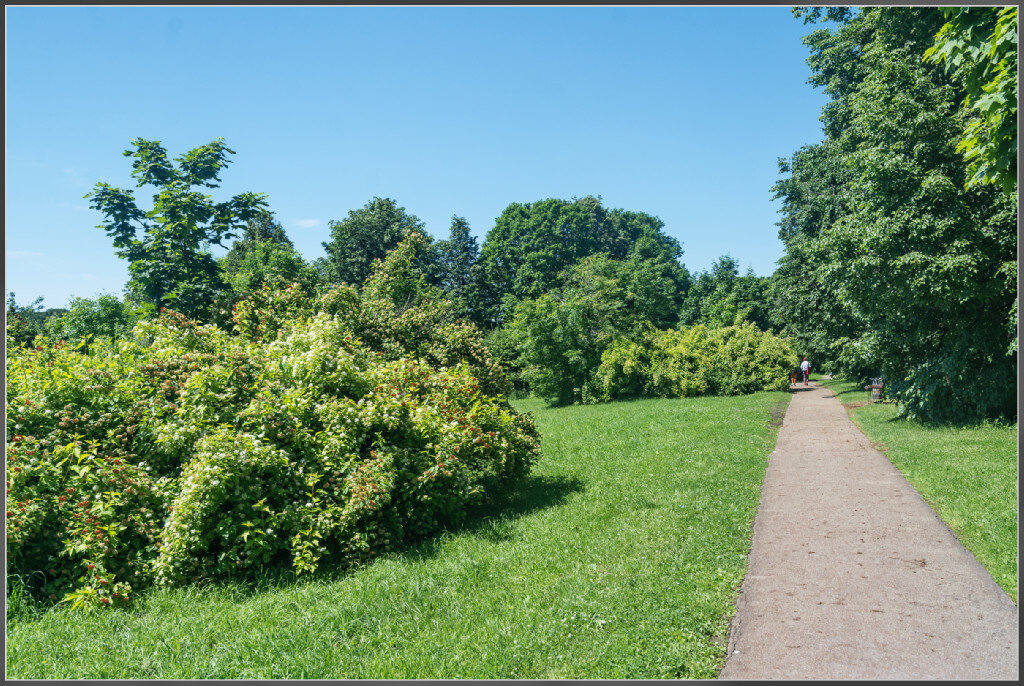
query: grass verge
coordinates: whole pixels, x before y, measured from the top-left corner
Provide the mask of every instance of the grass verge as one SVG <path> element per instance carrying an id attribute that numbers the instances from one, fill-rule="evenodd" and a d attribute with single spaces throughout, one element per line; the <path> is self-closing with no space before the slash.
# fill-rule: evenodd
<path id="1" fill-rule="evenodd" d="M 325 575 L 305 581 L 268 581 L 256 589 L 227 585 L 153 592 L 143 596 L 132 610 L 84 613 L 58 609 L 36 615 L 25 609 L 8 618 L 7 675 L 13 678 L 540 678 L 714 678 L 724 661 L 728 624 L 746 567 L 752 524 L 777 426 L 771 417 L 789 402 L 787 393 L 763 393 L 744 397 L 638 401 L 585 407 L 547 408 L 535 399 L 515 401 L 520 408 L 534 412 L 543 436 L 544 458 L 521 488 L 500 505 L 478 510 L 467 525 L 345 576 Z"/>
<path id="2" fill-rule="evenodd" d="M 896 418 L 896 405 L 890 402 L 870 403 L 870 393 L 855 383 L 842 380 L 820 380 L 821 384 L 832 389 L 848 409 L 854 422 L 894 464 L 1013 600 L 1017 602 L 1018 565 L 1017 424 L 985 424 L 966 426 L 933 426 Z"/>

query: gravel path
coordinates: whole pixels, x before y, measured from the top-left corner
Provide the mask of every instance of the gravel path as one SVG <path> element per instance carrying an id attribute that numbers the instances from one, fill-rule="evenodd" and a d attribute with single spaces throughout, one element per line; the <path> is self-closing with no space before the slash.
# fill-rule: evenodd
<path id="1" fill-rule="evenodd" d="M 748 570 L 733 621 L 722 679 L 1018 679 L 1018 611 L 1013 602 L 884 455 L 873 449 L 867 437 L 853 424 L 833 391 L 812 385 L 798 387 L 780 429 L 777 446 L 770 459 L 755 525 Z"/>

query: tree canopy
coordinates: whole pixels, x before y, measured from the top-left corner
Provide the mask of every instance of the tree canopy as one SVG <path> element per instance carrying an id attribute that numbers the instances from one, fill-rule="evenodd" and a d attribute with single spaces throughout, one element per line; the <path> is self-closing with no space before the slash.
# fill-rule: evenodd
<path id="1" fill-rule="evenodd" d="M 677 261 L 683 252 L 677 241 L 662 232 L 664 222 L 646 213 L 604 208 L 596 196 L 568 200 L 551 198 L 531 203 L 511 203 L 497 218 L 481 249 L 479 274 L 481 308 L 492 322 L 498 323 L 508 318 L 515 301 L 539 296 L 555 286 L 562 271 L 590 255 L 602 253 L 613 259 L 626 259 L 635 243 L 642 237 L 652 239 L 646 250 Z"/>
<path id="2" fill-rule="evenodd" d="M 964 187 L 971 174 L 957 148 L 969 122 L 959 98 L 964 84 L 923 58 L 944 23 L 939 9 L 914 7 L 868 7 L 844 18 L 837 28 L 814 30 L 805 41 L 811 49 L 812 82 L 823 87 L 830 98 L 822 113 L 826 138 L 821 144 L 803 149 L 780 168 L 791 175 L 775 185 L 776 196 L 784 201 L 780 236 L 787 246 L 773 290 L 778 312 L 789 331 L 822 347 L 848 371 L 885 375 L 889 394 L 899 400 L 905 415 L 938 421 L 1013 414 L 1015 398 L 1016 197 L 987 186 Z"/>
<path id="3" fill-rule="evenodd" d="M 476 238 L 471 235 L 468 221 L 463 217 L 453 215 L 448 239 L 437 242 L 437 277 L 438 283 L 452 301 L 461 316 L 478 322 L 480 318 L 476 307 L 476 272 L 475 268 L 479 258 L 480 250 Z"/>
<path id="4" fill-rule="evenodd" d="M 1007 193 L 1015 189 L 1017 152 L 1017 6 L 1007 7 L 945 7 L 941 10 L 947 21 L 937 35 L 935 44 L 925 52 L 925 59 L 944 64 L 947 71 L 964 86 L 963 104 L 972 114 L 958 146 L 969 164 L 968 185 L 996 183 Z"/>
<path id="5" fill-rule="evenodd" d="M 232 302 L 270 282 L 300 283 L 311 292 L 315 290 L 322 277 L 295 249 L 282 226 L 270 212 L 262 212 L 247 223 L 240 238 L 234 242 L 228 253 L 220 261 L 224 279 L 232 294 L 227 300 Z"/>
<path id="6" fill-rule="evenodd" d="M 425 225 L 417 216 L 408 213 L 391 198 L 374 197 L 363 208 L 349 211 L 346 218 L 339 221 L 333 220 L 329 222 L 330 240 L 322 244 L 328 255 L 322 264 L 330 281 L 335 283 L 362 284 L 370 274 L 375 260 L 383 260 L 389 251 L 395 248 L 411 230 L 426 235 Z"/>
<path id="7" fill-rule="evenodd" d="M 779 327 L 774 320 L 770 309 L 768 292 L 771 279 L 767 277 L 758 277 L 750 267 L 745 275 L 739 276 L 739 262 L 727 254 L 720 257 L 710 270 L 701 272 L 694 280 L 683 303 L 680 315 L 680 324 L 686 326 L 700 323 L 717 327 L 738 325 L 744 322 L 752 323 L 763 331 Z"/>

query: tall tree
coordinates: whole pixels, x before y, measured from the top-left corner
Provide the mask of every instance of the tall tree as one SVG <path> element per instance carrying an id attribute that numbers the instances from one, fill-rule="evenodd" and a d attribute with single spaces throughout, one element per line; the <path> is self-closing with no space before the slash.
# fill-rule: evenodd
<path id="1" fill-rule="evenodd" d="M 460 316 L 476 320 L 474 309 L 474 274 L 473 269 L 479 258 L 479 246 L 476 238 L 470 234 L 470 227 L 465 218 L 453 215 L 450 228 L 449 239 L 437 243 L 438 275 L 439 284 L 453 302 Z"/>
<path id="2" fill-rule="evenodd" d="M 1016 355 L 1012 347 L 1016 276 L 1016 197 L 987 186 L 964 189 L 969 173 L 957 147 L 967 120 L 958 97 L 964 85 L 922 58 L 944 21 L 939 9 L 918 7 L 867 7 L 841 21 L 836 30 L 816 29 L 805 41 L 811 48 L 812 82 L 823 86 L 831 99 L 822 112 L 826 141 L 816 154 L 802 157 L 805 172 L 780 186 L 790 235 L 785 235 L 790 284 L 802 276 L 813 284 L 809 291 L 838 305 L 817 310 L 835 314 L 831 319 L 807 322 L 841 343 L 840 361 L 887 376 L 887 387 L 905 415 L 943 422 L 1015 413 Z M 815 183 L 825 193 L 828 180 L 839 182 L 831 214 L 812 209 Z"/>
<path id="3" fill-rule="evenodd" d="M 795 340 L 800 350 L 815 360 L 816 364 L 830 366 L 852 348 L 845 343 L 860 336 L 865 324 L 831 290 L 828 284 L 815 277 L 813 266 L 821 262 L 815 238 L 850 211 L 850 174 L 844 163 L 844 153 L 835 139 L 828 138 L 820 143 L 801 148 L 789 159 L 779 159 L 779 174 L 786 174 L 773 187 L 773 199 L 782 201 L 779 235 L 786 249 L 771 280 L 768 291 L 772 321 L 777 322 L 783 334 Z M 859 374 L 871 371 L 846 360 L 845 372 Z"/>
<path id="4" fill-rule="evenodd" d="M 263 210 L 247 221 L 241 235 L 233 242 L 230 253 L 244 253 L 249 246 L 258 243 L 273 243 L 289 249 L 294 250 L 294 246 L 292 242 L 287 236 L 285 229 L 269 210 Z"/>
<path id="5" fill-rule="evenodd" d="M 711 270 L 700 273 L 687 293 L 682 305 L 679 320 L 681 326 L 704 324 L 714 327 L 737 325 L 746 322 L 754 323 L 762 331 L 781 328 L 772 318 L 769 310 L 767 293 L 770 279 L 766 277 L 758 277 L 750 267 L 743 277 L 739 273 L 739 262 L 730 255 L 722 255 L 712 266 Z"/>
<path id="6" fill-rule="evenodd" d="M 676 325 L 684 298 L 691 284 L 691 275 L 680 261 L 682 250 L 677 241 L 651 233 L 638 236 L 623 261 L 620 272 L 625 291 L 626 304 L 657 328 L 668 328 Z"/>
<path id="7" fill-rule="evenodd" d="M 270 212 L 262 212 L 247 223 L 240 238 L 235 240 L 230 250 L 220 261 L 225 281 L 233 293 L 225 299 L 225 304 L 230 304 L 243 294 L 272 281 L 289 282 L 299 282 L 310 292 L 314 292 L 319 280 L 318 273 L 294 248 L 283 227 Z"/>
<path id="8" fill-rule="evenodd" d="M 381 260 L 404 239 L 408 232 L 414 231 L 427 236 L 425 226 L 419 218 L 408 213 L 391 198 L 375 197 L 362 208 L 350 211 L 344 220 L 328 222 L 331 235 L 330 241 L 322 243 L 328 255 L 321 264 L 331 281 L 338 283 L 342 282 L 360 286 L 370 274 L 375 260 Z M 433 266 L 425 262 L 420 269 L 433 275 Z"/>
<path id="9" fill-rule="evenodd" d="M 222 284 L 216 260 L 205 247 L 211 244 L 221 245 L 266 206 L 265 195 L 247 192 L 218 203 L 198 188 L 218 188 L 220 171 L 229 164 L 228 155 L 235 153 L 219 138 L 170 161 L 160 142 L 137 138 L 123 156 L 134 158 L 132 175 L 137 181 L 137 188 L 148 184 L 158 190 L 152 195 L 153 209 L 147 212 L 137 206 L 133 192 L 100 182 L 85 197 L 92 200 L 91 207 L 103 213 L 105 219 L 99 226 L 112 238 L 118 256 L 129 261 L 129 289 L 157 307 L 171 307 L 189 316 L 205 318 L 209 315 L 213 301 Z"/>

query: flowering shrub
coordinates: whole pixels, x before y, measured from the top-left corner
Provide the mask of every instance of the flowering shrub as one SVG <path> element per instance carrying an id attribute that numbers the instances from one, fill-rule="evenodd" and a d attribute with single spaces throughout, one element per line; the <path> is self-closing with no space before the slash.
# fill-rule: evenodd
<path id="1" fill-rule="evenodd" d="M 135 591 L 150 584 L 172 585 L 249 573 L 264 567 L 290 566 L 298 572 L 312 572 L 324 564 L 344 566 L 359 563 L 459 520 L 468 504 L 495 486 L 522 478 L 539 455 L 538 434 L 530 418 L 517 413 L 498 392 L 507 382 L 488 354 L 477 328 L 445 319 L 444 304 L 428 300 L 400 303 L 341 287 L 310 303 L 290 293 L 238 305 L 234 335 L 214 325 L 202 326 L 170 311 L 138 324 L 129 338 L 96 343 L 88 353 L 40 338 L 33 349 L 8 349 L 7 400 L 7 572 L 22 574 L 35 593 L 80 604 L 114 605 L 128 602 Z M 360 332 L 370 332 L 378 345 L 367 345 Z"/>

